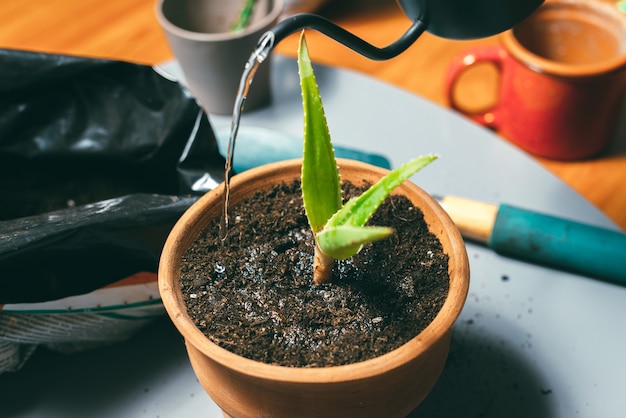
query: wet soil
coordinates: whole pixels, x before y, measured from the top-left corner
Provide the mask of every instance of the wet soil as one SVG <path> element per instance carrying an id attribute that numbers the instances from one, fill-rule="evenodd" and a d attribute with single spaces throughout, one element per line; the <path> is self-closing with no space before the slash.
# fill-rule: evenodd
<path id="1" fill-rule="evenodd" d="M 422 331 L 438 313 L 448 293 L 448 259 L 437 238 L 428 231 L 421 212 L 402 196 L 390 196 L 369 224 L 391 226 L 397 231 L 393 236 L 365 247 L 356 257 L 335 263 L 333 283 L 318 286 L 312 285 L 313 238 L 309 230 L 300 195 L 299 183 L 276 186 L 270 191 L 261 192 L 231 209 L 231 225 L 226 242 L 219 241 L 219 219 L 203 231 L 184 256 L 181 285 L 188 312 L 200 330 L 211 340 L 225 349 L 257 361 L 292 367 L 322 367 L 348 364 L 372 358 L 388 352 L 402 345 Z M 348 185 L 343 192 L 346 198 L 360 191 Z"/>

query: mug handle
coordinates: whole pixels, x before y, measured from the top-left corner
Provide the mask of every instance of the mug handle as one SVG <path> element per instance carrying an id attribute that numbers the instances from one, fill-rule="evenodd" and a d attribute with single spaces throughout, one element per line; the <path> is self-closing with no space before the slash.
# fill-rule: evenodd
<path id="1" fill-rule="evenodd" d="M 464 51 L 453 58 L 445 76 L 444 84 L 446 97 L 451 108 L 465 115 L 476 122 L 480 124 L 493 129 L 497 129 L 500 121 L 498 114 L 498 103 L 488 109 L 478 112 L 471 112 L 463 107 L 455 100 L 454 91 L 460 75 L 469 68 L 480 63 L 491 63 L 495 65 L 498 73 L 502 73 L 502 65 L 506 56 L 506 52 L 502 46 L 498 45 L 490 45 L 471 48 Z"/>

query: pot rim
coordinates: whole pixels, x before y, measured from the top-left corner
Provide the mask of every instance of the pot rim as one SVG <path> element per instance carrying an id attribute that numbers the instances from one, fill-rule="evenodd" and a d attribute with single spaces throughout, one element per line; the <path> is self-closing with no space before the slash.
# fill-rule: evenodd
<path id="1" fill-rule="evenodd" d="M 450 283 L 449 293 L 440 311 L 432 322 L 418 335 L 393 351 L 374 358 L 346 365 L 312 368 L 297 368 L 263 363 L 237 355 L 211 342 L 195 325 L 185 310 L 182 296 L 176 275 L 169 275 L 168 271 L 178 271 L 181 263 L 177 250 L 186 249 L 196 237 L 184 239 L 186 233 L 195 229 L 194 225 L 202 221 L 201 215 L 209 205 L 222 204 L 223 184 L 203 196 L 187 210 L 173 228 L 164 246 L 159 267 L 158 282 L 163 303 L 169 316 L 185 339 L 204 354 L 224 366 L 241 373 L 282 382 L 299 383 L 316 383 L 322 380 L 340 382 L 364 379 L 401 366 L 415 358 L 416 354 L 426 351 L 432 344 L 447 336 L 463 307 L 469 289 L 469 263 L 463 239 L 453 222 L 437 201 L 412 182 L 406 181 L 395 191 L 410 190 L 422 200 L 421 207 L 431 209 L 440 223 L 435 231 L 429 221 L 429 229 L 448 244 Z M 269 164 L 246 171 L 233 177 L 231 184 L 233 191 L 253 178 L 267 178 L 288 171 L 300 173 L 301 158 Z M 388 170 L 354 160 L 336 159 L 341 170 L 369 170 L 382 177 Z"/>
<path id="2" fill-rule="evenodd" d="M 201 42 L 211 41 L 215 42 L 220 41 L 224 41 L 242 38 L 259 31 L 277 21 L 282 13 L 284 8 L 284 0 L 272 0 L 272 7 L 268 14 L 264 16 L 260 19 L 252 22 L 245 28 L 236 32 L 199 32 L 183 28 L 173 23 L 163 12 L 164 3 L 172 0 L 158 0 L 155 5 L 155 14 L 158 21 L 163 28 L 168 32 L 176 36 Z"/>

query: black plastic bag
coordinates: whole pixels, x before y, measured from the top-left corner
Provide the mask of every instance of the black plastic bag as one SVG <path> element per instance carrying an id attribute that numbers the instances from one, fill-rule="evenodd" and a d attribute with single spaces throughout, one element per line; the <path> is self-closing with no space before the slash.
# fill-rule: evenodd
<path id="1" fill-rule="evenodd" d="M 162 245 L 172 225 L 197 197 L 193 195 L 191 184 L 208 176 L 219 183 L 223 177 L 224 161 L 218 151 L 213 131 L 205 114 L 190 93 L 178 83 L 164 78 L 148 66 L 116 61 L 11 50 L 0 50 L 0 304 L 45 301 L 88 292 L 141 271 L 156 272 Z"/>

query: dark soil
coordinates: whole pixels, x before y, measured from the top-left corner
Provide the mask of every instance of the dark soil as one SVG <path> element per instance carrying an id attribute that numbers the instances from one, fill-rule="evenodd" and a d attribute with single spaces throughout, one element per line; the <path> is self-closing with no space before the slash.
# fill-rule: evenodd
<path id="1" fill-rule="evenodd" d="M 368 246 L 351 259 L 336 263 L 333 282 L 327 285 L 316 286 L 312 284 L 313 239 L 302 206 L 299 183 L 277 186 L 269 192 L 260 193 L 231 209 L 231 224 L 226 242 L 219 241 L 219 219 L 203 231 L 184 257 L 182 269 L 181 286 L 189 314 L 203 333 L 221 347 L 248 358 L 267 363 L 296 367 L 321 367 L 347 364 L 373 358 L 397 348 L 421 332 L 438 313 L 447 295 L 449 285 L 448 260 L 437 238 L 428 231 L 421 212 L 404 197 L 392 196 L 383 204 L 369 224 L 395 227 L 396 235 Z M 343 192 L 347 198 L 356 191 L 351 186 Z"/>

